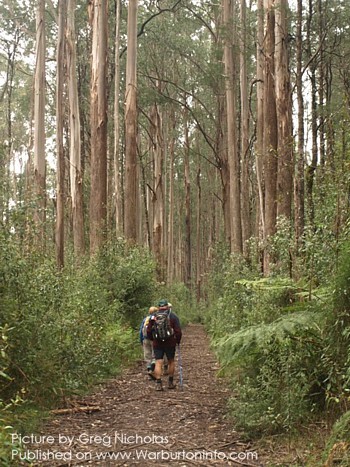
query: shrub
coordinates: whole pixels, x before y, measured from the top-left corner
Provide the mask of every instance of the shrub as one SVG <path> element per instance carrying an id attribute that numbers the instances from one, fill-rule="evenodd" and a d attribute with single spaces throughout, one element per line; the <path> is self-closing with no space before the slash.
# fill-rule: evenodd
<path id="1" fill-rule="evenodd" d="M 326 444 L 323 454 L 323 458 L 326 463 L 324 465 L 334 465 L 347 466 L 350 464 L 350 411 L 345 412 L 334 425 L 331 433 Z"/>
<path id="2" fill-rule="evenodd" d="M 20 388 L 25 388 L 28 397 L 44 405 L 52 399 L 70 392 L 80 390 L 99 379 L 119 370 L 121 366 L 139 350 L 136 331 L 143 314 L 143 307 L 149 306 L 154 294 L 154 266 L 149 254 L 141 249 L 127 247 L 124 242 L 107 246 L 98 256 L 90 260 L 82 261 L 79 268 L 69 263 L 62 272 L 57 272 L 55 263 L 49 258 L 38 255 L 22 256 L 11 238 L 3 236 L 0 240 L 0 271 L 1 282 L 0 293 L 0 320 L 11 328 L 11 339 L 7 349 L 8 358 L 7 373 L 9 377 L 8 384 L 4 386 L 0 395 L 5 400 L 10 400 Z"/>
<path id="3" fill-rule="evenodd" d="M 324 380 L 326 376 L 326 361 L 324 357 L 324 342 L 323 325 L 327 302 L 322 299 L 306 303 L 304 295 L 309 293 L 289 278 L 277 277 L 252 279 L 252 273 L 245 279 L 238 272 L 244 270 L 231 260 L 230 266 L 222 269 L 225 271 L 221 288 L 222 293 L 208 312 L 206 323 L 212 337 L 213 344 L 225 373 L 231 378 L 235 392 L 235 396 L 230 403 L 237 427 L 251 436 L 255 436 L 291 430 L 308 416 L 323 407 L 325 400 Z"/>

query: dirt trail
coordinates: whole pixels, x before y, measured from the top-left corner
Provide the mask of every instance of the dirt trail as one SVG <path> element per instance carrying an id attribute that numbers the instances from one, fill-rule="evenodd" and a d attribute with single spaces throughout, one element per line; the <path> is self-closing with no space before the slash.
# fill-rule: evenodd
<path id="1" fill-rule="evenodd" d="M 142 361 L 124 372 L 121 377 L 114 379 L 99 387 L 95 393 L 84 398 L 80 403 L 100 407 L 98 411 L 90 413 L 75 413 L 55 416 L 44 429 L 42 434 L 53 437 L 46 442 L 40 439 L 36 446 L 31 446 L 31 451 L 37 450 L 35 466 L 128 466 L 190 466 L 263 466 L 257 458 L 258 454 L 252 447 L 239 441 L 239 437 L 234 430 L 231 421 L 225 418 L 227 401 L 230 393 L 224 381 L 216 378 L 218 366 L 214 356 L 209 347 L 209 342 L 202 325 L 189 325 L 184 331 L 181 353 L 183 369 L 183 390 L 179 387 L 178 365 L 176 371 L 177 388 L 173 390 L 155 391 L 155 383 L 149 381 Z M 51 456 L 50 460 L 45 460 L 45 456 Z M 231 457 L 223 459 L 224 454 Z"/>

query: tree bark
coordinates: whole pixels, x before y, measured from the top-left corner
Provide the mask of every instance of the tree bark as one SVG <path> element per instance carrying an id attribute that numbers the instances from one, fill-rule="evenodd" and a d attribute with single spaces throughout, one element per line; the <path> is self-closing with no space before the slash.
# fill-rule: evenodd
<path id="1" fill-rule="evenodd" d="M 258 231 L 256 235 L 259 239 L 264 239 L 265 231 L 265 203 L 264 190 L 265 192 L 263 160 L 264 152 L 264 129 L 265 125 L 264 118 L 264 46 L 264 13 L 263 0 L 258 0 L 258 15 L 257 38 L 257 108 L 256 131 L 256 142 L 255 146 L 256 160 L 256 170 L 258 194 L 258 204 L 259 208 L 257 214 L 258 222 L 257 220 Z"/>
<path id="2" fill-rule="evenodd" d="M 223 0 L 223 19 L 226 30 L 224 44 L 224 58 L 226 82 L 227 129 L 228 160 L 230 183 L 230 198 L 231 242 L 230 241 L 231 252 L 238 253 L 242 253 L 242 236 L 241 213 L 240 190 L 240 164 L 238 152 L 237 141 L 236 121 L 237 117 L 236 110 L 236 94 L 235 90 L 236 72 L 234 64 L 233 49 L 233 16 L 231 0 Z"/>
<path id="3" fill-rule="evenodd" d="M 92 22 L 93 26 L 92 53 L 91 96 L 91 182 L 90 205 L 90 253 L 93 254 L 97 252 L 104 242 L 106 233 L 107 203 L 107 88 L 106 84 L 107 72 L 107 40 L 108 34 L 107 27 L 108 23 L 107 18 L 107 0 L 93 0 Z"/>
<path id="4" fill-rule="evenodd" d="M 163 223 L 164 207 L 164 188 L 163 177 L 164 153 L 161 118 L 159 113 L 157 104 L 154 104 L 152 109 L 151 124 L 152 151 L 154 162 L 153 185 L 153 250 L 157 266 L 157 275 L 159 282 L 164 281 L 164 254 L 163 250 L 164 244 L 164 227 Z"/>
<path id="5" fill-rule="evenodd" d="M 64 62 L 66 15 L 66 0 L 59 0 L 58 7 L 58 29 L 57 50 L 56 54 L 57 60 L 56 93 L 56 137 L 57 159 L 56 179 L 57 201 L 56 228 L 56 233 L 55 237 L 56 245 L 56 260 L 58 269 L 62 269 L 64 265 L 64 215 L 65 193 L 64 185 L 65 183 L 65 165 L 64 142 Z"/>
<path id="6" fill-rule="evenodd" d="M 169 152 L 170 159 L 169 162 L 169 182 L 168 221 L 167 258 L 167 280 L 169 284 L 172 284 L 174 280 L 174 215 L 174 177 L 175 173 L 174 166 L 175 140 L 175 136 L 174 134 L 176 122 L 174 109 L 171 109 L 171 128 L 172 128 Z"/>
<path id="7" fill-rule="evenodd" d="M 70 138 L 70 181 L 72 209 L 73 231 L 74 251 L 77 258 L 85 253 L 84 223 L 83 204 L 83 181 L 81 163 L 81 133 L 80 118 L 78 96 L 76 57 L 75 17 L 76 0 L 68 0 L 67 29 L 67 65 L 68 87 L 69 106 Z"/>
<path id="8" fill-rule="evenodd" d="M 123 198 L 122 194 L 121 171 L 122 165 L 120 147 L 120 114 L 119 110 L 120 90 L 120 61 L 119 57 L 120 51 L 120 28 L 121 6 L 121 0 L 116 0 L 116 19 L 115 42 L 115 78 L 114 83 L 115 87 L 114 96 L 114 184 L 115 206 L 116 235 L 118 236 L 122 235 L 124 230 L 123 225 Z"/>
<path id="9" fill-rule="evenodd" d="M 275 4 L 276 26 L 275 24 L 276 64 L 275 68 L 276 84 L 276 99 L 278 130 L 278 171 L 277 216 L 283 216 L 289 220 L 291 216 L 293 185 L 293 146 L 292 113 L 292 99 L 289 68 L 288 39 L 288 29 L 287 22 L 288 4 L 288 0 L 276 0 Z"/>
<path id="10" fill-rule="evenodd" d="M 249 108 L 247 84 L 247 63 L 246 50 L 247 46 L 246 42 L 247 38 L 246 23 L 246 0 L 241 0 L 240 9 L 240 21 L 241 25 L 240 42 L 240 81 L 241 103 L 241 148 L 242 170 L 241 196 L 242 210 L 242 239 L 243 253 L 246 258 L 248 255 L 247 241 L 251 236 L 251 225 L 250 202 L 249 177 L 249 153 L 250 149 L 249 140 Z"/>
<path id="11" fill-rule="evenodd" d="M 296 253 L 299 254 L 301 249 L 303 236 L 305 219 L 304 206 L 304 194 L 305 190 L 304 185 L 304 107 L 303 91 L 302 70 L 302 58 L 303 42 L 302 38 L 303 16 L 302 0 L 298 0 L 297 11 L 298 18 L 297 21 L 297 32 L 296 36 L 297 46 L 297 56 L 296 65 L 297 69 L 296 78 L 296 84 L 298 108 L 298 140 L 297 151 L 296 174 L 294 188 L 294 199 L 295 211 L 294 215 L 295 221 L 295 233 Z"/>
<path id="12" fill-rule="evenodd" d="M 273 0 L 265 0 L 265 23 L 264 54 L 265 58 L 264 77 L 264 164 L 265 186 L 265 230 L 264 234 L 265 240 L 264 263 L 264 274 L 269 276 L 270 270 L 270 265 L 273 260 L 268 249 L 268 244 L 269 238 L 275 234 L 276 230 L 277 206 L 277 170 L 278 166 L 277 159 L 277 144 L 278 140 L 277 129 L 276 101 L 275 86 L 275 16 Z"/>
<path id="13" fill-rule="evenodd" d="M 138 4 L 137 0 L 130 0 L 128 8 L 127 49 L 126 80 L 125 113 L 125 218 L 124 222 L 125 228 L 125 235 L 128 241 L 132 243 L 137 243 L 137 220 L 136 216 L 137 208 L 137 98 L 136 77 L 137 55 L 137 10 Z"/>
<path id="14" fill-rule="evenodd" d="M 307 212 L 310 222 L 312 228 L 314 225 L 314 219 L 315 211 L 313 195 L 314 181 L 317 165 L 318 144 L 317 139 L 317 94 L 316 71 L 316 65 L 314 60 L 310 62 L 309 71 L 311 86 L 311 130 L 312 138 L 311 161 L 309 165 L 307 165 L 305 175 L 305 182 L 307 201 Z M 309 16 L 307 22 L 307 50 L 308 58 L 311 59 L 312 55 L 312 36 L 311 38 L 312 31 L 313 7 L 313 1 L 309 0 Z"/>
<path id="15" fill-rule="evenodd" d="M 45 30 L 45 0 L 38 0 L 37 4 L 36 21 L 36 59 L 34 89 L 34 177 L 36 198 L 35 220 L 39 244 L 44 247 L 45 235 L 46 207 L 46 169 L 45 146 L 45 55 L 46 51 Z"/>
<path id="16" fill-rule="evenodd" d="M 185 276 L 185 283 L 189 289 L 191 288 L 192 276 L 192 246 L 191 223 L 191 190 L 190 167 L 190 161 L 189 154 L 190 150 L 189 133 L 187 113 L 187 110 L 185 110 L 184 115 L 184 124 L 185 130 L 184 141 L 184 174 L 185 206 Z"/>

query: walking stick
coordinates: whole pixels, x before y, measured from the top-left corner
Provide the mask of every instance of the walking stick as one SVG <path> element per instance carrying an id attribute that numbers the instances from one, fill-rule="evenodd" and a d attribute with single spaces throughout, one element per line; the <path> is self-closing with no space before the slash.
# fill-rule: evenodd
<path id="1" fill-rule="evenodd" d="M 180 349 L 180 344 L 178 344 L 178 359 L 179 373 L 179 377 L 180 387 L 182 391 L 184 389 L 183 384 L 183 374 L 182 361 Z"/>

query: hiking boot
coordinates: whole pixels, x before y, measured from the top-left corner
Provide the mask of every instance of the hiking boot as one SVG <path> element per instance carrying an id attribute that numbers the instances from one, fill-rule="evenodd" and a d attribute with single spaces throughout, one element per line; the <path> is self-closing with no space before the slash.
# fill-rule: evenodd
<path id="1" fill-rule="evenodd" d="M 163 391 L 163 389 L 162 382 L 158 380 L 157 381 L 156 386 L 156 390 L 159 391 Z"/>
<path id="2" fill-rule="evenodd" d="M 168 385 L 168 389 L 175 389 L 176 387 L 176 386 L 173 381 L 170 381 L 169 379 Z"/>

